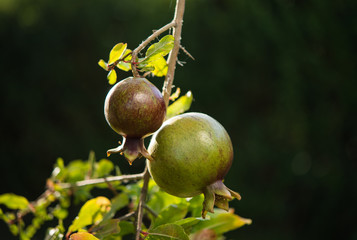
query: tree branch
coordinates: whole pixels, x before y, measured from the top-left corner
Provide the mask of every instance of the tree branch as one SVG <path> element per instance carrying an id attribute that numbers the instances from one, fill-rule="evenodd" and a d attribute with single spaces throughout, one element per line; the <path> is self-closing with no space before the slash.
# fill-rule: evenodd
<path id="1" fill-rule="evenodd" d="M 173 21 L 169 24 L 163 27 L 162 29 L 168 26 L 172 26 L 168 28 L 174 27 L 173 33 L 174 37 L 174 46 L 168 57 L 168 72 L 166 76 L 162 92 L 166 107 L 168 106 L 170 94 L 171 94 L 172 85 L 174 78 L 174 74 L 176 66 L 177 57 L 181 44 L 180 44 L 182 28 L 184 10 L 185 6 L 185 0 L 176 0 L 176 6 L 175 13 Z M 150 179 L 150 176 L 147 165 L 144 172 L 143 182 L 143 186 L 141 190 L 141 193 L 137 211 L 137 217 L 136 240 L 140 240 L 141 229 L 143 216 L 143 209 L 146 200 L 148 183 Z M 135 59 L 138 52 L 144 48 L 153 38 L 151 38 L 157 31 L 134 50 L 136 55 L 133 54 L 133 59 Z M 133 68 L 133 61 L 132 66 Z"/>
<path id="2" fill-rule="evenodd" d="M 146 167 L 144 171 L 143 186 L 141 190 L 141 193 L 139 202 L 137 210 L 137 215 L 136 236 L 135 240 L 140 240 L 141 229 L 142 225 L 143 213 L 143 208 L 145 204 L 146 200 L 147 193 L 148 189 L 148 183 L 150 179 L 150 174 L 148 170 L 148 166 L 146 164 Z"/>
<path id="3" fill-rule="evenodd" d="M 168 71 L 165 80 L 163 88 L 163 95 L 166 106 L 168 106 L 170 96 L 176 67 L 177 57 L 181 44 L 180 45 L 181 39 L 181 34 L 182 30 L 183 18 L 185 6 L 185 0 L 177 0 L 176 5 L 175 14 L 173 22 L 176 24 L 173 32 L 174 38 L 174 46 L 168 57 Z"/>
<path id="4" fill-rule="evenodd" d="M 143 49 L 152 41 L 164 32 L 170 29 L 171 28 L 176 26 L 176 22 L 173 21 L 169 23 L 161 28 L 157 30 L 144 41 L 135 49 L 132 52 L 132 58 L 131 62 L 132 70 L 134 77 L 140 77 L 136 67 L 136 59 L 139 52 Z"/>
<path id="5" fill-rule="evenodd" d="M 122 181 L 139 180 L 143 178 L 144 177 L 144 173 L 142 173 L 138 174 L 124 175 L 119 176 L 115 176 L 103 178 L 94 179 L 90 179 L 76 182 L 72 184 L 70 183 L 60 183 L 59 185 L 63 188 L 81 187 L 90 185 L 94 185 L 103 183 L 107 183 L 117 181 Z"/>

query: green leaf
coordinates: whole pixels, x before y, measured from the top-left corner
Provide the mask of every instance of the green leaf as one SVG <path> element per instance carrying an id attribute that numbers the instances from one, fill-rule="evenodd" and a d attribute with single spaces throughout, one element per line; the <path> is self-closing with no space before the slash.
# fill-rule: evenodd
<path id="1" fill-rule="evenodd" d="M 166 35 L 157 43 L 154 44 L 149 47 L 146 53 L 145 59 L 144 61 L 148 63 L 149 63 L 157 58 L 159 58 L 167 55 L 172 49 L 174 45 L 174 37 L 171 35 Z"/>
<path id="2" fill-rule="evenodd" d="M 216 213 L 212 214 L 208 213 L 209 217 L 210 216 L 209 220 L 202 221 L 193 227 L 193 232 L 196 232 L 203 229 L 210 229 L 214 230 L 217 235 L 221 235 L 227 232 L 243 226 L 247 224 L 248 225 L 252 223 L 252 220 L 250 219 L 243 218 L 235 214 L 228 212 L 223 212 L 218 209 L 214 209 Z"/>
<path id="3" fill-rule="evenodd" d="M 192 217 L 201 217 L 202 209 L 204 198 L 203 194 L 201 194 L 194 197 L 189 200 L 189 212 L 190 212 Z"/>
<path id="4" fill-rule="evenodd" d="M 114 170 L 114 164 L 110 161 L 106 159 L 102 159 L 97 163 L 95 173 L 96 178 L 97 177 L 104 177 L 110 174 L 110 172 Z"/>
<path id="5" fill-rule="evenodd" d="M 167 207 L 172 204 L 179 204 L 187 201 L 183 198 L 179 198 L 169 194 L 161 190 L 152 179 L 149 183 L 149 189 L 150 199 L 147 204 L 150 208 L 151 208 L 156 212 L 160 212 L 162 209 Z"/>
<path id="6" fill-rule="evenodd" d="M 102 59 L 100 59 L 98 63 L 98 65 L 104 69 L 104 70 L 108 71 L 108 64 Z"/>
<path id="7" fill-rule="evenodd" d="M 116 212 L 129 204 L 129 199 L 127 194 L 123 193 L 119 194 L 115 197 L 112 200 L 112 202 L 110 210 L 104 215 L 103 220 L 104 221 L 108 220 L 114 216 Z"/>
<path id="8" fill-rule="evenodd" d="M 100 240 L 91 234 L 87 232 L 77 232 L 79 233 L 75 233 L 70 236 L 70 240 Z"/>
<path id="9" fill-rule="evenodd" d="M 103 221 L 97 226 L 93 228 L 91 232 L 94 232 L 96 237 L 100 239 L 102 239 L 109 236 L 113 234 L 116 234 L 120 232 L 119 221 L 118 219 L 110 219 L 106 221 Z"/>
<path id="10" fill-rule="evenodd" d="M 202 221 L 204 220 L 201 218 L 188 217 L 188 218 L 183 219 L 173 222 L 175 224 L 180 225 L 184 229 L 187 234 L 190 234 L 191 232 L 192 227 Z"/>
<path id="11" fill-rule="evenodd" d="M 123 55 L 127 47 L 127 44 L 121 43 L 119 43 L 115 45 L 110 52 L 109 57 L 108 65 L 110 65 L 114 63 L 116 61 L 120 59 Z"/>
<path id="12" fill-rule="evenodd" d="M 189 238 L 182 227 L 178 225 L 174 224 L 164 224 L 166 225 L 161 225 L 155 228 L 150 231 L 148 237 L 145 239 L 152 240 L 189 240 Z"/>
<path id="13" fill-rule="evenodd" d="M 185 95 L 181 97 L 170 105 L 167 110 L 166 119 L 168 119 L 175 116 L 185 112 L 185 111 L 189 110 L 193 100 L 193 96 L 191 91 L 188 91 Z"/>
<path id="14" fill-rule="evenodd" d="M 165 208 L 160 212 L 158 216 L 155 220 L 152 227 L 154 228 L 158 226 L 163 224 L 172 223 L 178 220 L 183 219 L 186 215 L 188 211 L 188 204 L 181 203 L 181 204 L 176 205 L 174 204 L 169 206 Z"/>
<path id="15" fill-rule="evenodd" d="M 135 231 L 135 230 L 134 226 L 132 222 L 124 221 L 120 221 L 119 224 L 120 229 L 120 233 L 117 235 L 122 236 L 123 236 L 134 233 Z"/>
<path id="16" fill-rule="evenodd" d="M 110 200 L 105 197 L 100 196 L 100 197 L 95 198 L 87 201 L 82 207 L 78 215 L 74 220 L 68 231 L 73 232 L 78 230 L 88 225 L 90 225 L 98 223 L 103 220 L 103 215 L 107 213 L 109 210 L 111 205 Z"/>
<path id="17" fill-rule="evenodd" d="M 75 161 L 71 161 L 66 168 L 66 175 L 67 175 L 65 179 L 66 181 L 72 183 L 77 181 L 84 180 L 85 177 L 89 169 L 89 165 L 88 162 L 85 162 L 81 160 L 73 160 Z"/>
<path id="18" fill-rule="evenodd" d="M 109 72 L 107 76 L 108 81 L 110 85 L 114 85 L 116 83 L 117 79 L 117 75 L 115 70 L 113 69 L 110 71 Z"/>
<path id="19" fill-rule="evenodd" d="M 0 204 L 4 204 L 7 207 L 11 209 L 18 209 L 22 210 L 27 208 L 29 204 L 28 200 L 25 197 L 16 195 L 16 194 L 11 193 L 8 193 L 0 195 Z"/>

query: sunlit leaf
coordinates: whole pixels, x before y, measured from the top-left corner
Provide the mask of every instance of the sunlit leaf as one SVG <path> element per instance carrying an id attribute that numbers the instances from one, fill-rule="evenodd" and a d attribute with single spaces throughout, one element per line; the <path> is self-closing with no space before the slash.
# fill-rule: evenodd
<path id="1" fill-rule="evenodd" d="M 174 45 L 174 37 L 171 35 L 166 35 L 157 43 L 151 45 L 148 49 L 146 53 L 145 59 L 144 61 L 148 63 L 157 58 L 160 57 L 166 56 L 172 49 Z"/>
<path id="2" fill-rule="evenodd" d="M 116 61 L 120 59 L 123 55 L 127 47 L 127 44 L 121 43 L 119 43 L 115 45 L 110 52 L 109 57 L 108 65 L 110 65 L 114 63 Z"/>
<path id="3" fill-rule="evenodd" d="M 160 56 L 158 57 L 149 62 L 148 66 L 153 68 L 153 70 L 150 70 L 152 74 L 158 77 L 161 77 L 166 75 L 168 70 L 168 66 L 166 61 L 164 57 Z"/>
<path id="4" fill-rule="evenodd" d="M 183 219 L 186 215 L 188 211 L 188 204 L 180 203 L 182 204 L 174 204 L 167 207 L 162 210 L 157 217 L 154 222 L 152 226 L 154 228 L 158 226 L 163 224 L 172 223 L 178 220 Z"/>
<path id="5" fill-rule="evenodd" d="M 25 197 L 21 196 L 11 193 L 8 193 L 0 195 L 0 204 L 4 204 L 7 207 L 11 209 L 25 209 L 28 207 L 29 203 L 27 199 Z"/>
<path id="6" fill-rule="evenodd" d="M 78 215 L 75 219 L 72 224 L 69 228 L 69 232 L 77 231 L 78 230 L 88 225 L 98 223 L 103 219 L 103 215 L 107 213 L 110 210 L 111 204 L 110 200 L 105 197 L 100 196 L 93 199 L 87 201 L 82 207 Z"/>
<path id="7" fill-rule="evenodd" d="M 174 224 L 165 224 L 159 226 L 155 228 L 150 231 L 148 237 L 145 239 L 152 240 L 189 240 L 189 238 L 182 227 L 178 225 Z"/>
<path id="8" fill-rule="evenodd" d="M 117 75 L 115 70 L 113 69 L 110 71 L 109 72 L 107 76 L 108 81 L 110 85 L 112 85 L 116 83 L 117 79 Z"/>
<path id="9" fill-rule="evenodd" d="M 170 105 L 167 110 L 166 119 L 168 119 L 175 116 L 185 112 L 185 111 L 189 110 L 193 100 L 193 96 L 191 91 L 189 91 L 185 94 L 187 95 L 182 96 L 177 100 Z"/>
<path id="10" fill-rule="evenodd" d="M 98 65 L 104 69 L 104 70 L 108 71 L 108 64 L 102 59 L 100 59 L 98 63 Z"/>
<path id="11" fill-rule="evenodd" d="M 81 160 L 73 160 L 75 161 L 71 161 L 66 168 L 67 175 L 65 180 L 72 183 L 73 182 L 84 180 L 85 177 L 89 169 L 89 165 L 88 162 L 85 162 Z"/>
<path id="12" fill-rule="evenodd" d="M 179 204 L 187 201 L 183 198 L 179 198 L 169 194 L 161 190 L 160 189 L 152 179 L 149 183 L 150 195 L 151 193 L 150 199 L 147 204 L 150 208 L 152 208 L 155 212 L 159 212 L 163 209 L 167 207 L 172 204 Z"/>
<path id="13" fill-rule="evenodd" d="M 93 235 L 87 232 L 77 232 L 79 233 L 75 233 L 70 236 L 70 240 L 100 240 L 97 238 Z"/>
<path id="14" fill-rule="evenodd" d="M 132 57 L 130 53 L 133 52 L 129 49 L 126 49 L 123 55 L 124 58 L 122 62 L 121 60 L 117 65 L 118 68 L 124 71 L 128 71 L 131 70 L 131 61 Z"/>
<path id="15" fill-rule="evenodd" d="M 252 220 L 250 219 L 243 218 L 233 213 L 229 212 L 222 212 L 222 210 L 216 209 L 214 214 L 208 213 L 208 216 L 210 216 L 210 219 L 203 221 L 202 221 L 193 227 L 194 231 L 195 232 L 204 229 L 210 229 L 214 230 L 216 234 L 220 235 L 233 230 L 237 228 L 241 227 L 247 224 L 248 225 L 252 223 Z"/>

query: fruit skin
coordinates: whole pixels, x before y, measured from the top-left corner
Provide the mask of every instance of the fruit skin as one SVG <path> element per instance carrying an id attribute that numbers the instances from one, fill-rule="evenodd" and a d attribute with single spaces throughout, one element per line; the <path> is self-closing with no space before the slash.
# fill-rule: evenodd
<path id="1" fill-rule="evenodd" d="M 231 166 L 233 158 L 233 147 L 229 135 L 221 124 L 211 117 L 202 113 L 186 113 L 167 120 L 153 136 L 149 146 L 148 151 L 154 160 L 148 161 L 148 165 L 151 176 L 160 187 L 167 192 L 175 196 L 182 197 L 192 197 L 199 194 L 204 193 L 205 197 L 203 212 L 203 218 L 207 211 L 213 212 L 213 204 L 228 211 L 228 200 L 232 200 L 234 196 L 240 200 L 240 195 L 227 188 L 223 183 L 223 179 L 229 170 Z"/>
<path id="2" fill-rule="evenodd" d="M 162 124 L 165 118 L 166 112 L 166 105 L 160 92 L 154 85 L 144 78 L 139 78 L 129 77 L 115 84 L 108 93 L 105 100 L 104 109 L 105 118 L 112 129 L 124 137 L 123 144 L 117 148 L 108 150 L 107 154 L 118 153 L 122 152 L 129 162 L 131 164 L 138 156 L 143 155 L 150 159 L 150 158 L 143 144 L 143 139 L 157 130 Z"/>

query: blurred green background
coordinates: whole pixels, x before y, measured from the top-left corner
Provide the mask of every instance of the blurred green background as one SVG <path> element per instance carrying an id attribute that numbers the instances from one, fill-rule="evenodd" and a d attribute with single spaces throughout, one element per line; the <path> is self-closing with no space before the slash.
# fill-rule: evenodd
<path id="1" fill-rule="evenodd" d="M 242 194 L 243 200 L 230 202 L 239 215 L 253 219 L 253 224 L 227 234 L 227 239 L 357 239 L 356 221 L 357 183 L 356 173 L 357 165 L 357 87 L 357 1 L 298 0 L 187 0 L 184 20 L 182 44 L 197 60 L 193 61 L 181 52 L 179 61 L 187 62 L 184 67 L 177 66 L 175 84 L 184 92 L 192 90 L 195 100 L 191 110 L 207 113 L 221 122 L 231 136 L 235 150 L 235 159 L 231 170 L 226 177 L 226 185 Z M 1 130 L 0 193 L 13 192 L 33 200 L 43 192 L 46 179 L 50 174 L 57 157 L 63 157 L 66 163 L 74 159 L 86 159 L 90 150 L 95 150 L 98 159 L 105 157 L 106 150 L 115 146 L 119 138 L 105 122 L 103 111 L 104 98 L 110 87 L 106 80 L 106 73 L 96 64 L 100 58 L 107 59 L 109 51 L 117 42 L 126 42 L 132 50 L 153 31 L 172 20 L 175 0 L 104 0 L 100 1 L 90 0 L 0 0 L 0 75 Z M 126 174 L 142 171 L 143 161 L 138 160 L 131 168 L 119 155 L 111 158 Z M 0 222 L 1 239 L 13 239 L 5 224 Z M 161 89 L 163 79 L 151 79 Z M 119 79 L 129 75 L 121 71 Z"/>

